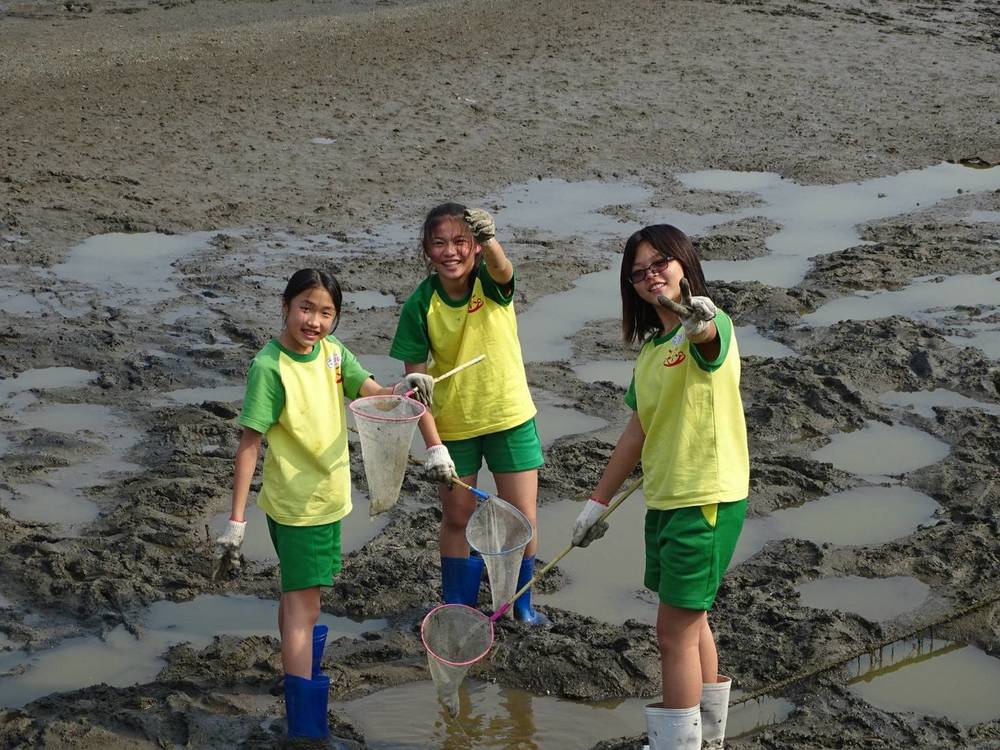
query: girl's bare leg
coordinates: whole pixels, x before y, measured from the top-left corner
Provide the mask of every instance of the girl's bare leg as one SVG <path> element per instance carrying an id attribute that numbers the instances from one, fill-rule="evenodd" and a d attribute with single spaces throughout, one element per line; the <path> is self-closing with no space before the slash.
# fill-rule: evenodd
<path id="1" fill-rule="evenodd" d="M 279 607 L 279 628 L 281 632 L 281 656 L 284 673 L 310 680 L 312 675 L 312 633 L 320 612 L 320 590 L 318 586 L 283 593 Z"/>
<path id="2" fill-rule="evenodd" d="M 702 682 L 701 637 L 707 622 L 707 615 L 705 611 L 678 608 L 661 602 L 658 611 L 656 627 L 661 660 L 664 708 L 683 709 L 699 705 L 701 698 Z"/>
<path id="3" fill-rule="evenodd" d="M 537 512 L 538 472 L 536 468 L 528 471 L 505 473 L 495 473 L 494 477 L 497 487 L 497 495 L 513 505 L 526 516 L 530 523 L 533 531 L 532 539 L 525 549 L 524 556 L 529 557 L 534 556 L 537 549 Z"/>
<path id="4" fill-rule="evenodd" d="M 442 557 L 468 557 L 470 552 L 465 533 L 467 522 L 476 508 L 476 498 L 467 490 L 457 485 L 448 486 L 441 484 L 439 491 L 443 515 L 439 535 L 439 549 Z M 475 487 L 477 475 L 459 477 L 465 483 Z"/>

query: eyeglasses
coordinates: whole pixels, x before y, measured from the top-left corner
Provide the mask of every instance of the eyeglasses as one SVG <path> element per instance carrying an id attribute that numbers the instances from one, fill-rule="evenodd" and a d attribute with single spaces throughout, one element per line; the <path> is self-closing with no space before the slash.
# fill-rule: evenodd
<path id="1" fill-rule="evenodd" d="M 632 284 L 639 284 L 651 273 L 655 274 L 660 273 L 666 269 L 669 264 L 674 258 L 668 256 L 659 258 L 655 261 L 644 268 L 640 268 L 632 270 L 629 275 L 629 279 Z"/>

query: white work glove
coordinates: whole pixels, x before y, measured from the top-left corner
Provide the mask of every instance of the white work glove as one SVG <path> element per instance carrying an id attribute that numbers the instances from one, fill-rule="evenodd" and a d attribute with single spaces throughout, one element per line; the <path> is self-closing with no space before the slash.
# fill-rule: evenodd
<path id="1" fill-rule="evenodd" d="M 399 383 L 394 386 L 393 391 L 393 395 L 407 395 L 417 401 L 428 407 L 431 405 L 434 386 L 434 380 L 432 376 L 422 373 L 412 373 L 405 376 Z"/>
<path id="2" fill-rule="evenodd" d="M 425 473 L 428 478 L 440 483 L 451 484 L 452 479 L 456 476 L 455 466 L 446 446 L 440 444 L 428 448 L 424 466 Z"/>
<path id="3" fill-rule="evenodd" d="M 608 529 L 608 522 L 598 520 L 608 509 L 608 505 L 591 498 L 587 502 L 584 508 L 576 519 L 573 529 L 572 542 L 575 546 L 586 547 L 593 541 L 602 537 Z"/>
<path id="4" fill-rule="evenodd" d="M 691 296 L 689 281 L 683 278 L 680 281 L 681 303 L 677 303 L 662 295 L 658 296 L 657 301 L 676 315 L 679 319 L 689 340 L 698 336 L 707 328 L 709 323 L 716 315 L 717 311 L 716 307 L 710 298 L 705 296 Z"/>
<path id="5" fill-rule="evenodd" d="M 485 209 L 474 208 L 465 210 L 463 218 L 469 226 L 477 243 L 482 244 L 495 237 L 496 231 L 495 223 L 492 217 Z"/>
<path id="6" fill-rule="evenodd" d="M 246 521 L 240 522 L 229 519 L 225 532 L 216 539 L 216 563 L 215 578 L 225 567 L 232 571 L 237 571 L 241 567 L 240 552 L 246 530 Z"/>

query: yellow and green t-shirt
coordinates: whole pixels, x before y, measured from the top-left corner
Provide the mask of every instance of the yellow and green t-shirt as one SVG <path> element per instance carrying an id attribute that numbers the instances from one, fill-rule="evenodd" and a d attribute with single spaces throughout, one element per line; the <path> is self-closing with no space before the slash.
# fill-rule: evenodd
<path id="1" fill-rule="evenodd" d="M 332 523 L 346 516 L 352 509 L 348 447 L 344 398 L 354 399 L 364 381 L 371 376 L 344 345 L 331 335 L 316 344 L 309 354 L 299 354 L 289 351 L 274 338 L 257 354 L 249 369 L 240 424 L 267 436 L 262 486 L 256 502 L 275 522 L 292 526 L 308 526 Z"/>
<path id="2" fill-rule="evenodd" d="M 749 493 L 749 460 L 744 413 L 739 389 L 740 357 L 731 319 L 720 309 L 715 319 L 720 339 L 720 353 L 714 361 L 706 361 L 696 346 L 689 343 L 681 326 L 664 335 L 647 341 L 640 351 L 625 401 L 637 414 L 646 436 L 642 451 L 643 486 L 647 507 L 657 510 L 743 500 Z"/>
<path id="3" fill-rule="evenodd" d="M 487 354 L 487 359 L 444 380 L 434 387 L 433 414 L 441 438 L 448 441 L 461 440 L 502 431 L 523 424 L 537 413 L 528 388 L 522 358 L 513 303 L 514 280 L 503 289 L 489 276 L 485 263 L 481 261 L 472 290 L 462 299 L 451 299 L 443 289 L 437 274 L 432 274 L 422 282 L 404 304 L 389 355 L 408 363 L 428 363 L 428 374 L 435 377 L 481 354 Z"/>

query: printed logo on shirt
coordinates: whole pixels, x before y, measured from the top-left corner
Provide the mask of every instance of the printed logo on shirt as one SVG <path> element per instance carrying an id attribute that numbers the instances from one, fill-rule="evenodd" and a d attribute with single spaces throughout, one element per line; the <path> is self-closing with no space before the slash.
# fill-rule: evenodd
<path id="1" fill-rule="evenodd" d="M 485 300 L 477 295 L 473 295 L 469 302 L 467 309 L 467 313 L 471 314 L 474 313 L 480 309 L 485 305 Z"/>
<path id="2" fill-rule="evenodd" d="M 327 358 L 326 362 L 326 366 L 330 369 L 335 369 L 340 367 L 342 363 L 342 355 L 338 352 L 334 352 Z"/>
<path id="3" fill-rule="evenodd" d="M 670 368 L 679 365 L 685 361 L 686 357 L 684 351 L 670 350 L 663 362 L 663 366 Z"/>

